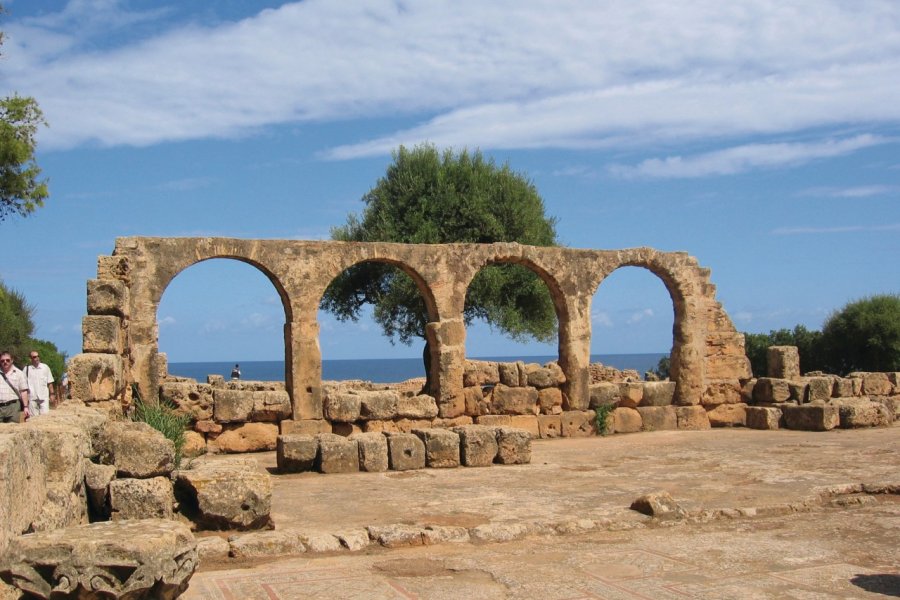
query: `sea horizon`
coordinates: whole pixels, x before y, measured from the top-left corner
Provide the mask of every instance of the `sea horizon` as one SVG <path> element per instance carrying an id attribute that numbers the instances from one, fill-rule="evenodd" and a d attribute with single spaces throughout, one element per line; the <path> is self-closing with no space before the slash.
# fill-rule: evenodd
<path id="1" fill-rule="evenodd" d="M 365 380 L 377 383 L 394 383 L 425 376 L 422 358 L 389 358 L 385 359 L 327 359 L 322 361 L 323 379 L 329 381 L 354 380 Z M 228 380 L 235 363 L 239 364 L 242 380 L 269 381 L 284 381 L 284 361 L 223 361 L 170 362 L 168 366 L 169 375 L 189 377 L 204 383 L 208 375 L 221 375 Z M 601 363 L 621 370 L 633 369 L 643 376 L 644 372 L 656 367 L 660 359 L 669 353 L 634 353 L 630 354 L 591 354 L 591 363 Z M 520 361 L 543 364 L 557 360 L 559 356 L 547 355 L 529 356 L 502 356 L 468 357 L 474 360 L 482 360 L 502 362 Z"/>

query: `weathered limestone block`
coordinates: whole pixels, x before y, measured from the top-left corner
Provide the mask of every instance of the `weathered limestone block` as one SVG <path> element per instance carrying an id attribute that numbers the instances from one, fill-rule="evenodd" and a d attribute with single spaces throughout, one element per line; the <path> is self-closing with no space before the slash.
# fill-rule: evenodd
<path id="1" fill-rule="evenodd" d="M 521 523 L 487 523 L 471 528 L 469 532 L 471 539 L 480 542 L 492 543 L 499 542 L 504 542 L 522 539 L 527 535 L 528 529 L 526 525 Z"/>
<path id="2" fill-rule="evenodd" d="M 538 402 L 539 395 L 538 390 L 533 387 L 510 387 L 502 384 L 498 384 L 493 388 L 491 403 L 492 413 L 499 414 L 538 414 L 540 410 Z"/>
<path id="3" fill-rule="evenodd" d="M 82 328 L 83 342 L 82 351 L 88 353 L 98 353 L 121 354 L 122 350 L 122 321 L 120 317 L 104 315 L 89 315 L 82 318 Z"/>
<path id="4" fill-rule="evenodd" d="M 519 378 L 519 371 L 516 363 L 498 363 L 499 382 L 507 386 L 516 387 L 523 385 Z M 527 381 L 523 383 L 527 384 Z"/>
<path id="5" fill-rule="evenodd" d="M 319 449 L 319 443 L 317 439 L 309 435 L 291 434 L 277 436 L 276 447 L 276 459 L 278 470 L 284 473 L 302 472 L 315 470 Z"/>
<path id="6" fill-rule="evenodd" d="M 356 440 L 334 434 L 324 434 L 316 435 L 319 441 L 320 455 L 319 463 L 321 472 L 326 473 L 343 473 L 359 471 L 359 453 L 358 444 Z"/>
<path id="7" fill-rule="evenodd" d="M 27 535 L 15 539 L 11 545 L 0 574 L 3 580 L 14 585 L 27 594 L 39 598 L 78 598 L 84 600 L 116 599 L 129 600 L 150 599 L 173 600 L 186 590 L 190 579 L 198 565 L 197 543 L 186 524 L 171 520 L 145 519 L 88 524 Z"/>
<path id="8" fill-rule="evenodd" d="M 203 434 L 211 433 L 212 434 L 217 434 L 222 432 L 225 428 L 221 424 L 211 420 L 203 420 L 199 421 L 196 421 L 193 426 L 194 431 Z"/>
<path id="9" fill-rule="evenodd" d="M 392 548 L 412 546 L 419 546 L 424 544 L 424 532 L 423 528 L 417 526 L 404 524 L 390 524 L 392 525 L 374 526 L 367 527 L 368 534 L 371 539 L 382 546 L 388 548 Z"/>
<path id="10" fill-rule="evenodd" d="M 69 361 L 68 366 L 72 397 L 87 403 L 94 402 L 99 402 L 117 399 L 124 389 L 122 357 L 112 354 L 86 353 L 76 355 Z"/>
<path id="11" fill-rule="evenodd" d="M 465 414 L 470 416 L 477 417 L 481 415 L 489 414 L 491 411 L 492 390 L 486 397 L 480 385 L 479 386 L 465 387 L 463 391 L 463 395 L 465 406 Z"/>
<path id="12" fill-rule="evenodd" d="M 490 361 L 466 360 L 465 363 L 463 379 L 463 385 L 467 387 L 487 385 L 492 385 L 498 383 L 500 379 L 498 363 Z"/>
<path id="13" fill-rule="evenodd" d="M 639 382 L 622 382 L 617 384 L 619 388 L 619 398 L 618 407 L 635 408 L 640 405 L 643 398 L 643 384 Z"/>
<path id="14" fill-rule="evenodd" d="M 784 424 L 787 429 L 815 431 L 824 431 L 833 429 L 840 424 L 838 405 L 828 404 L 785 405 L 782 409 L 784 420 Z"/>
<path id="15" fill-rule="evenodd" d="M 160 519 L 171 519 L 173 515 L 173 508 L 175 501 L 172 483 L 168 477 L 156 477 L 148 479 L 122 478 L 111 481 L 109 488 L 111 519 L 116 520 L 153 518 Z"/>
<path id="16" fill-rule="evenodd" d="M 804 404 L 809 402 L 809 384 L 805 381 L 790 381 L 788 384 L 790 395 L 789 401 L 798 404 Z"/>
<path id="17" fill-rule="evenodd" d="M 495 461 L 500 464 L 528 464 L 531 460 L 531 435 L 526 431 L 509 427 L 500 427 L 496 429 L 496 435 L 498 451 Z"/>
<path id="18" fill-rule="evenodd" d="M 359 433 L 351 435 L 351 439 L 357 442 L 358 446 L 359 464 L 359 470 L 369 472 L 383 472 L 388 470 L 389 464 L 388 444 L 387 439 L 383 433 L 370 432 L 372 433 Z"/>
<path id="19" fill-rule="evenodd" d="M 280 390 L 274 391 L 262 391 L 252 393 L 252 410 L 249 419 L 253 421 L 277 422 L 283 419 L 290 417 L 292 413 L 292 408 L 290 398 L 287 392 Z"/>
<path id="20" fill-rule="evenodd" d="M 767 375 L 769 378 L 790 379 L 795 379 L 800 377 L 800 371 L 799 352 L 797 346 L 770 346 L 767 350 Z"/>
<path id="21" fill-rule="evenodd" d="M 711 427 L 707 411 L 701 406 L 677 406 L 676 413 L 678 424 L 678 429 L 685 430 L 707 430 Z"/>
<path id="22" fill-rule="evenodd" d="M 237 558 L 263 558 L 282 555 L 295 555 L 304 553 L 306 549 L 297 532 L 292 530 L 277 530 L 275 531 L 261 531 L 231 536 L 228 542 L 230 554 Z"/>
<path id="23" fill-rule="evenodd" d="M 334 422 L 353 422 L 360 420 L 361 404 L 361 399 L 359 395 L 347 393 L 336 393 L 327 397 L 325 401 L 325 412 L 326 418 Z"/>
<path id="24" fill-rule="evenodd" d="M 404 433 L 386 432 L 388 444 L 389 460 L 390 469 L 398 471 L 421 469 L 425 467 L 426 463 L 426 450 L 423 441 L 416 435 L 412 433 Z"/>
<path id="25" fill-rule="evenodd" d="M 766 404 L 784 402 L 791 398 L 790 382 L 786 379 L 765 377 L 759 377 L 753 389 L 753 398 L 755 403 L 761 403 Z"/>
<path id="26" fill-rule="evenodd" d="M 357 423 L 334 423 L 332 427 L 332 433 L 346 437 L 348 437 L 354 434 L 363 432 L 363 428 Z"/>
<path id="27" fill-rule="evenodd" d="M 206 383 L 213 387 L 224 387 L 225 383 L 224 376 L 220 374 L 208 374 Z"/>
<path id="28" fill-rule="evenodd" d="M 878 372 L 880 373 L 865 373 L 862 378 L 862 393 L 869 396 L 878 395 L 878 396 L 892 394 L 893 386 L 887 373 Z"/>
<path id="29" fill-rule="evenodd" d="M 834 385 L 831 377 L 811 377 L 806 380 L 808 385 L 807 398 L 807 402 L 816 402 L 820 403 L 829 401 L 832 395 Z"/>
<path id="30" fill-rule="evenodd" d="M 740 396 L 740 402 L 750 405 L 754 403 L 754 389 L 757 382 L 757 378 L 753 378 L 741 381 Z"/>
<path id="31" fill-rule="evenodd" d="M 476 417 L 475 422 L 480 425 L 491 427 L 506 426 L 511 426 L 512 420 L 512 415 L 497 415 L 489 414 Z"/>
<path id="32" fill-rule="evenodd" d="M 771 407 L 765 407 L 749 406 L 746 410 L 746 427 L 761 430 L 773 430 L 779 428 L 782 416 L 782 412 L 779 408 Z"/>
<path id="33" fill-rule="evenodd" d="M 563 399 L 563 393 L 558 387 L 550 387 L 538 391 L 538 405 L 541 414 L 557 414 L 562 411 Z"/>
<path id="34" fill-rule="evenodd" d="M 641 414 L 634 408 L 620 407 L 614 409 L 611 414 L 612 418 L 612 433 L 634 433 L 640 431 L 642 426 L 642 419 Z"/>
<path id="35" fill-rule="evenodd" d="M 723 427 L 746 426 L 746 404 L 724 404 L 713 407 L 707 407 L 707 416 L 712 427 Z"/>
<path id="36" fill-rule="evenodd" d="M 97 278 L 101 280 L 114 280 L 129 281 L 130 263 L 128 256 L 117 256 L 98 256 Z"/>
<path id="37" fill-rule="evenodd" d="M 367 420 L 384 420 L 393 419 L 397 414 L 397 406 L 399 398 L 399 394 L 393 390 L 377 390 L 373 391 L 360 392 L 360 419 Z"/>
<path id="38" fill-rule="evenodd" d="M 540 438 L 547 439 L 557 438 L 562 436 L 562 425 L 560 415 L 539 415 L 537 418 Z"/>
<path id="39" fill-rule="evenodd" d="M 179 411 L 190 415 L 193 421 L 201 421 L 213 419 L 214 398 L 212 386 L 189 381 L 166 381 L 160 385 L 160 395 L 162 400 L 170 402 L 176 406 Z"/>
<path id="40" fill-rule="evenodd" d="M 199 456 L 206 453 L 207 450 L 206 441 L 204 434 L 191 430 L 187 430 L 184 435 L 185 441 L 181 450 L 181 455 L 184 457 L 191 458 Z"/>
<path id="41" fill-rule="evenodd" d="M 845 397 L 860 396 L 862 393 L 862 378 L 836 378 L 834 385 L 833 397 Z"/>
<path id="42" fill-rule="evenodd" d="M 222 388 L 214 388 L 213 392 L 214 400 L 214 418 L 217 422 L 224 423 L 235 423 L 246 422 L 250 420 L 250 416 L 254 408 L 254 398 L 252 392 Z"/>
<path id="43" fill-rule="evenodd" d="M 533 363 L 525 365 L 527 385 L 538 389 L 542 389 L 560 385 L 566 381 L 559 366 L 556 363 L 552 362 L 544 366 Z"/>
<path id="44" fill-rule="evenodd" d="M 734 404 L 742 402 L 741 395 L 741 389 L 738 383 L 736 382 L 713 382 L 707 383 L 702 399 L 702 404 L 707 405 Z"/>
<path id="45" fill-rule="evenodd" d="M 641 406 L 636 409 L 641 414 L 642 430 L 647 431 L 674 430 L 678 428 L 676 411 L 674 406 Z"/>
<path id="46" fill-rule="evenodd" d="M 207 447 L 223 453 L 242 453 L 275 450 L 277 442 L 278 426 L 272 423 L 237 423 L 226 425 L 220 434 L 209 434 Z"/>
<path id="47" fill-rule="evenodd" d="M 619 387 L 617 383 L 609 382 L 602 382 L 590 385 L 590 408 L 596 408 L 602 405 L 612 405 L 617 407 L 620 397 Z"/>
<path id="48" fill-rule="evenodd" d="M 305 532 L 301 531 L 297 535 L 306 548 L 307 553 L 313 553 L 336 552 L 341 550 L 341 541 L 335 536 L 330 534 L 324 533 Z"/>
<path id="49" fill-rule="evenodd" d="M 395 421 L 366 421 L 362 423 L 363 432 L 368 433 L 401 432 Z"/>
<path id="50" fill-rule="evenodd" d="M 873 401 L 883 404 L 887 409 L 889 414 L 892 415 L 893 420 L 900 420 L 900 394 L 888 396 L 875 396 L 870 399 Z"/>
<path id="51" fill-rule="evenodd" d="M 659 381 L 657 382 L 643 382 L 643 389 L 642 398 L 640 402 L 640 406 L 668 406 L 672 404 L 676 386 L 675 382 L 671 381 Z"/>
<path id="52" fill-rule="evenodd" d="M 418 437 L 424 445 L 426 466 L 433 468 L 454 468 L 460 466 L 460 439 L 458 434 L 452 431 L 444 429 L 415 429 L 411 432 Z"/>
<path id="53" fill-rule="evenodd" d="M 900 394 L 900 372 L 888 372 L 888 377 L 893 386 L 893 394 Z"/>
<path id="54" fill-rule="evenodd" d="M 197 539 L 197 550 L 199 559 L 202 565 L 204 561 L 208 563 L 223 562 L 229 557 L 230 546 L 227 540 L 217 536 L 212 536 Z"/>
<path id="55" fill-rule="evenodd" d="M 463 527 L 453 526 L 445 526 L 429 525 L 424 528 L 422 533 L 424 545 L 432 545 L 450 543 L 467 543 L 471 540 L 467 529 Z"/>
<path id="56" fill-rule="evenodd" d="M 438 408 L 434 397 L 424 394 L 420 394 L 415 396 L 398 398 L 396 406 L 396 415 L 398 418 L 421 419 L 432 419 L 438 416 Z"/>
<path id="57" fill-rule="evenodd" d="M 26 531 L 34 520 L 39 517 L 47 490 L 46 472 L 42 459 L 40 434 L 37 430 L 26 429 L 17 424 L 0 424 L 0 557 L 5 549 L 10 538 Z"/>
<path id="58" fill-rule="evenodd" d="M 589 437 L 596 434 L 595 411 L 589 410 L 587 411 L 565 411 L 560 414 L 561 430 L 562 437 Z"/>
<path id="59" fill-rule="evenodd" d="M 839 410 L 840 428 L 881 427 L 890 426 L 893 422 L 894 416 L 890 410 L 883 404 L 871 401 L 867 403 L 859 403 L 840 405 Z"/>
<path id="60" fill-rule="evenodd" d="M 649 516 L 661 519 L 679 519 L 684 518 L 688 515 L 684 508 L 677 503 L 668 492 L 662 491 L 657 491 L 646 494 L 634 500 L 630 506 L 631 509 Z"/>
<path id="61" fill-rule="evenodd" d="M 353 552 L 365 549 L 371 544 L 367 529 L 351 529 L 336 532 L 336 536 L 339 540 L 342 546 Z"/>
<path id="62" fill-rule="evenodd" d="M 180 507 L 180 512 L 196 523 L 201 529 L 224 530 L 230 529 L 243 530 L 266 528 L 270 523 L 272 484 L 269 474 L 261 470 L 254 459 L 238 457 L 194 459 L 191 468 L 174 472 L 174 491 Z"/>
<path id="63" fill-rule="evenodd" d="M 436 418 L 431 421 L 431 427 L 440 428 L 451 429 L 454 427 L 473 424 L 474 422 L 473 418 L 466 415 L 448 419 L 440 418 Z"/>
<path id="64" fill-rule="evenodd" d="M 113 280 L 88 280 L 87 285 L 87 314 L 92 315 L 109 315 L 128 318 L 128 291 L 123 281 Z"/>
<path id="65" fill-rule="evenodd" d="M 495 431 L 491 428 L 479 425 L 468 425 L 451 429 L 460 436 L 460 447 L 462 464 L 469 467 L 488 466 L 494 463 L 498 450 Z"/>
<path id="66" fill-rule="evenodd" d="M 313 436 L 320 433 L 332 433 L 332 426 L 327 420 L 321 419 L 315 419 L 293 420 L 285 419 L 280 422 L 280 434 L 285 435 L 296 434 Z"/>
<path id="67" fill-rule="evenodd" d="M 125 421 L 108 421 L 100 431 L 95 441 L 95 450 L 101 463 L 115 466 L 119 477 L 147 478 L 161 476 L 168 476 L 174 468 L 174 444 L 155 429 L 146 423 Z"/>
<path id="68" fill-rule="evenodd" d="M 115 479 L 116 469 L 113 465 L 100 465 L 85 459 L 84 470 L 84 478 L 89 510 L 96 520 L 106 520 L 110 515 L 109 494 L 109 485 Z"/>
<path id="69" fill-rule="evenodd" d="M 510 417 L 510 425 L 512 428 L 519 429 L 526 431 L 534 438 L 540 437 L 540 430 L 538 422 L 538 417 L 534 415 L 518 415 Z"/>

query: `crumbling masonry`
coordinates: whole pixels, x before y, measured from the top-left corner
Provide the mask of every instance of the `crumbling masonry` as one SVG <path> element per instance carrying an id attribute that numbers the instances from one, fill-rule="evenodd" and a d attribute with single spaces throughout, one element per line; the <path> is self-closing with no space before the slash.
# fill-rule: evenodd
<path id="1" fill-rule="evenodd" d="M 451 418 L 464 414 L 465 327 L 462 313 L 468 285 L 481 268 L 492 263 L 516 263 L 535 272 L 550 289 L 559 322 L 559 364 L 566 379 L 563 388 L 567 410 L 583 410 L 589 406 L 589 370 L 592 297 L 605 278 L 621 266 L 645 267 L 661 279 L 672 299 L 674 314 L 671 378 L 676 384 L 674 405 L 715 404 L 739 400 L 740 380 L 751 376 L 742 338 L 715 297 L 715 286 L 709 282 L 710 271 L 686 253 L 639 248 L 612 251 L 526 246 L 514 243 L 428 245 L 207 238 L 165 238 L 131 237 L 117 239 L 113 255 L 99 257 L 97 278 L 87 283 L 87 314 L 83 322 L 83 354 L 75 357 L 71 369 L 74 397 L 98 403 L 125 399 L 136 382 L 144 398 L 157 398 L 162 361 L 158 352 L 157 308 L 164 291 L 175 276 L 195 263 L 214 258 L 229 258 L 251 264 L 266 275 L 280 295 L 285 313 L 285 385 L 291 399 L 294 420 L 323 418 L 318 306 L 326 287 L 342 271 L 358 263 L 372 261 L 396 265 L 415 281 L 429 311 L 427 334 L 432 354 L 431 378 L 440 418 Z"/>

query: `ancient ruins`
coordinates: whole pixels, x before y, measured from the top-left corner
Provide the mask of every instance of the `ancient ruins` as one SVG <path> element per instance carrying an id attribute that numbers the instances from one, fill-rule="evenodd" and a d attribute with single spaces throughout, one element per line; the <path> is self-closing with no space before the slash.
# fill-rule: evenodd
<path id="1" fill-rule="evenodd" d="M 752 377 L 742 339 L 716 299 L 709 272 L 685 253 L 665 253 L 646 248 L 612 251 L 528 247 L 516 244 L 418 245 L 198 238 L 120 238 L 112 255 L 99 258 L 97 278 L 88 282 L 82 353 L 70 360 L 71 399 L 55 411 L 22 424 L 0 426 L 0 579 L 37 597 L 122 598 L 175 598 L 184 591 L 199 561 L 360 550 L 376 543 L 382 547 L 518 539 L 525 535 L 576 532 L 602 522 L 585 519 L 536 524 L 481 523 L 469 527 L 399 522 L 323 532 L 279 528 L 272 515 L 273 474 L 313 471 L 324 473 L 372 472 L 491 467 L 499 472 L 531 467 L 532 439 L 724 427 L 811 430 L 891 426 L 900 414 L 900 373 L 801 374 L 795 347 L 770 347 L 767 377 Z M 226 381 L 213 375 L 205 382 L 169 376 L 157 343 L 157 306 L 167 286 L 177 274 L 199 261 L 225 257 L 253 264 L 267 276 L 280 295 L 285 313 L 285 382 Z M 428 307 L 433 386 L 322 382 L 316 310 L 325 288 L 339 272 L 362 261 L 382 261 L 399 267 L 416 282 Z M 544 365 L 467 360 L 462 313 L 467 286 L 481 267 L 496 262 L 520 263 L 537 273 L 550 289 L 559 321 L 559 359 Z M 661 278 L 672 298 L 674 315 L 671 381 L 642 381 L 639 375 L 589 364 L 591 300 L 604 278 L 621 266 L 642 266 Z M 173 442 L 148 424 L 125 418 L 134 386 L 145 400 L 161 398 L 190 419 L 180 465 Z M 267 471 L 248 452 L 275 450 L 277 463 Z M 707 518 L 706 512 L 686 513 L 675 507 L 676 518 Z M 232 531 L 195 539 L 191 531 Z M 872 493 L 896 493 L 896 486 L 876 487 Z M 831 502 L 828 493 L 815 502 Z"/>

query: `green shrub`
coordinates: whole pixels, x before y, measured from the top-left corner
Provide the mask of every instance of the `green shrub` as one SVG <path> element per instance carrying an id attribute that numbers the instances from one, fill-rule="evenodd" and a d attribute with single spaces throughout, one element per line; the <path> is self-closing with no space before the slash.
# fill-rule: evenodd
<path id="1" fill-rule="evenodd" d="M 615 407 L 613 404 L 601 404 L 595 408 L 595 420 L 598 434 L 602 436 L 609 434 L 608 419 Z"/>
<path id="2" fill-rule="evenodd" d="M 900 294 L 886 294 L 873 296 L 849 303 L 828 318 L 823 327 L 821 338 L 827 370 L 842 375 L 854 371 L 893 372 L 900 370 Z"/>
<path id="3" fill-rule="evenodd" d="M 171 440 L 175 447 L 175 467 L 177 468 L 180 464 L 182 450 L 185 443 L 185 433 L 190 422 L 190 416 L 177 412 L 175 406 L 169 401 L 162 400 L 158 403 L 147 403 L 142 400 L 135 386 L 133 386 L 134 398 L 134 410 L 131 420 L 146 423 L 163 434 L 166 438 Z"/>

